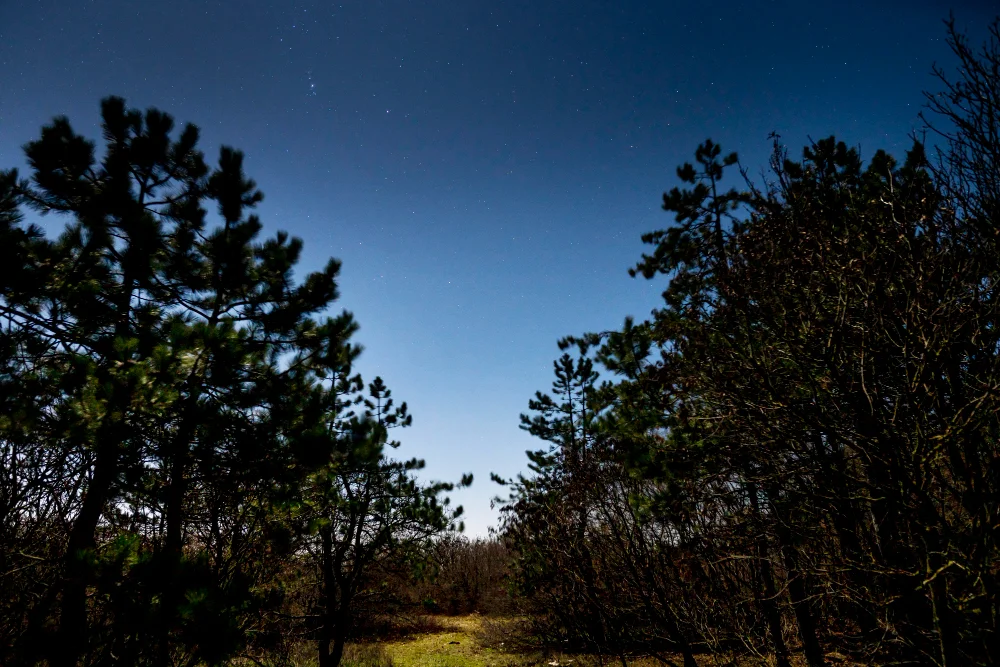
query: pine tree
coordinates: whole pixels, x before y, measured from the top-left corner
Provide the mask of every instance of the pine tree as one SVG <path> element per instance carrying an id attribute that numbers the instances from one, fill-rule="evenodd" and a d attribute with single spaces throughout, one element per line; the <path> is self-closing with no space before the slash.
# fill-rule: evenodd
<path id="1" fill-rule="evenodd" d="M 579 353 L 576 359 L 566 352 L 553 363 L 555 378 L 552 385 L 552 396 L 537 391 L 534 399 L 529 401 L 529 409 L 535 412 L 533 416 L 521 414 L 521 428 L 541 439 L 551 443 L 553 450 L 548 452 L 542 451 L 528 453 L 533 465 L 539 468 L 551 465 L 554 456 L 559 457 L 564 465 L 570 466 L 582 461 L 594 436 L 594 430 L 598 410 L 594 406 L 596 382 L 599 374 L 594 370 L 593 360 L 588 356 L 589 344 L 583 341 L 575 343 Z M 575 344 L 569 340 L 559 343 L 562 348 Z"/>
<path id="2" fill-rule="evenodd" d="M 303 244 L 283 233 L 261 243 L 261 221 L 249 212 L 262 198 L 254 183 L 243 175 L 241 153 L 223 147 L 217 168 L 209 168 L 197 148 L 198 130 L 188 124 L 174 140 L 172 118 L 154 109 L 143 113 L 127 109 L 123 100 L 109 97 L 102 104 L 104 154 L 98 161 L 94 144 L 75 133 L 66 118 L 58 118 L 25 148 L 32 174 L 30 182 L 3 177 L 3 272 L 0 276 L 0 313 L 5 317 L 5 359 L 17 379 L 44 373 L 49 384 L 58 383 L 49 418 L 33 427 L 31 447 L 61 450 L 82 463 L 65 482 L 75 493 L 63 517 L 69 524 L 60 579 L 30 612 L 29 632 L 17 642 L 24 660 L 43 655 L 54 665 L 75 665 L 81 656 L 102 653 L 140 661 L 140 653 L 167 662 L 174 647 L 192 652 L 193 657 L 216 663 L 247 639 L 228 618 L 226 595 L 245 595 L 232 588 L 240 577 L 222 582 L 202 560 L 190 561 L 186 549 L 198 502 L 222 476 L 213 470 L 225 460 L 228 474 L 263 481 L 295 460 L 286 444 L 288 430 L 303 417 L 292 396 L 309 388 L 308 360 L 342 348 L 354 330 L 349 314 L 327 322 L 315 319 L 336 297 L 337 261 L 295 285 L 291 277 Z M 53 240 L 18 224 L 15 202 L 70 220 L 61 236 Z M 126 610 L 138 608 L 121 597 L 126 589 L 153 601 L 143 626 Z M 25 337 L 40 341 L 41 351 L 30 360 L 12 346 Z M 208 598 L 192 607 L 188 587 L 203 588 L 210 581 Z M 196 632 L 214 613 L 219 631 L 210 636 Z M 217 206 L 219 225 L 209 229 L 208 204 Z M 124 541 L 111 550 L 106 539 L 117 532 Z M 282 465 L 264 469 L 259 464 L 283 456 Z M 56 637 L 46 639 L 54 617 Z M 21 424 L 9 424 L 10 439 Z M 96 585 L 99 596 L 86 595 Z"/>
<path id="3" fill-rule="evenodd" d="M 391 429 L 408 426 L 413 422 L 405 403 L 395 406 L 389 389 L 379 376 L 369 385 L 367 395 L 360 394 L 361 378 L 351 375 L 350 365 L 345 358 L 338 367 L 341 376 L 351 378 L 347 384 L 337 383 L 325 391 L 330 400 L 349 409 L 327 411 L 325 434 L 334 454 L 311 474 L 301 489 L 301 502 L 291 519 L 299 525 L 303 547 L 309 554 L 309 565 L 315 570 L 317 594 L 312 603 L 309 621 L 310 634 L 317 640 L 318 662 L 323 667 L 339 666 L 344 647 L 367 597 L 377 591 L 376 570 L 404 562 L 413 565 L 430 557 L 431 539 L 447 531 L 461 530 L 461 506 L 452 510 L 444 493 L 472 484 L 472 475 L 466 475 L 458 484 L 439 482 L 421 484 L 414 475 L 425 466 L 421 459 L 393 460 L 388 453 L 401 445 L 388 437 Z M 354 406 L 365 408 L 358 414 Z"/>

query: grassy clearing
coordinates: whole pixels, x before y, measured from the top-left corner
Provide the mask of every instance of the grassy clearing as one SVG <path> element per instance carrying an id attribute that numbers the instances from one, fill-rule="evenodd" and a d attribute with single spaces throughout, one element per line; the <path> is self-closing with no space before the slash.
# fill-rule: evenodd
<path id="1" fill-rule="evenodd" d="M 595 667 L 602 665 L 617 665 L 618 661 L 605 659 L 603 663 L 593 656 L 572 655 L 526 648 L 516 642 L 515 619 L 500 620 L 488 619 L 474 615 L 440 619 L 442 627 L 440 632 L 425 633 L 378 644 L 381 662 L 353 662 L 346 667 Z M 650 659 L 629 660 L 632 667 L 652 667 L 656 662 Z"/>
<path id="2" fill-rule="evenodd" d="M 482 628 L 481 616 L 469 616 L 449 618 L 444 621 L 445 631 L 427 634 L 381 644 L 385 651 L 391 657 L 394 667 L 518 667 L 537 664 L 527 656 L 501 652 L 492 647 L 483 645 L 477 636 Z"/>
<path id="3" fill-rule="evenodd" d="M 545 651 L 525 645 L 517 639 L 524 636 L 517 619 L 492 619 L 474 614 L 460 617 L 434 617 L 431 622 L 415 624 L 417 631 L 405 637 L 369 643 L 349 644 L 345 650 L 342 667 L 617 667 L 621 664 L 617 658 L 606 657 L 602 660 L 594 656 Z M 708 667 L 770 667 L 774 662 L 746 657 L 736 659 L 719 657 L 699 656 L 699 666 Z M 650 657 L 629 658 L 629 667 L 664 667 L 662 663 Z M 835 654 L 828 654 L 829 663 L 841 667 L 853 667 L 858 663 L 852 663 Z M 306 658 L 295 662 L 298 667 L 315 667 L 315 658 Z M 800 656 L 793 656 L 792 662 L 795 667 L 805 667 Z M 679 666 L 682 662 L 679 656 L 666 656 Z"/>

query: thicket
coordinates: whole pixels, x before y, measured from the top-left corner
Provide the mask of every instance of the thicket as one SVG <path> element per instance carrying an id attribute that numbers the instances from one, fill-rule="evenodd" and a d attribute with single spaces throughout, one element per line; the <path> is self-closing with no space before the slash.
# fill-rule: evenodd
<path id="1" fill-rule="evenodd" d="M 402 598 L 419 604 L 423 609 L 436 614 L 456 615 L 474 613 L 486 615 L 501 615 L 514 613 L 516 608 L 508 587 L 508 564 L 510 556 L 501 541 L 491 537 L 470 539 L 461 535 L 451 534 L 436 541 L 429 561 L 430 569 L 415 585 L 412 580 L 401 582 Z"/>
<path id="2" fill-rule="evenodd" d="M 176 134 L 172 119 L 160 110 L 131 111 L 119 97 L 102 102 L 103 151 L 74 131 L 66 118 L 57 118 L 25 149 L 31 178 L 21 180 L 15 171 L 0 172 L 0 663 L 7 665 L 133 665 L 222 664 L 236 656 L 283 660 L 293 637 L 314 640 L 320 665 L 337 665 L 364 603 L 379 591 L 382 571 L 415 569 L 428 558 L 436 536 L 457 527 L 461 508 L 451 510 L 444 495 L 454 484 L 417 482 L 421 460 L 394 460 L 390 430 L 411 423 L 405 402 L 397 406 L 380 377 L 366 385 L 351 367 L 361 350 L 353 341 L 357 326 L 350 313 L 327 314 L 337 297 L 338 262 L 332 259 L 323 270 L 294 278 L 303 243 L 281 232 L 266 240 L 254 208 L 263 196 L 242 170 L 242 154 L 225 146 L 213 168 L 197 148 L 198 129 L 189 124 Z M 67 221 L 57 237 L 22 220 L 26 211 Z"/>
<path id="3" fill-rule="evenodd" d="M 663 208 L 675 215 L 673 225 L 642 237 L 651 247 L 631 273 L 666 282 L 662 303 L 646 322 L 627 321 L 622 330 L 566 338 L 551 394 L 537 393 L 521 426 L 550 445 L 529 455 L 532 473 L 512 481 L 500 533 L 512 555 L 514 583 L 534 605 L 547 637 L 610 656 L 681 654 L 685 667 L 695 667 L 703 654 L 756 655 L 786 667 L 796 652 L 812 667 L 824 666 L 832 650 L 866 663 L 956 665 L 997 664 L 1000 648 L 1000 202 L 1000 19 L 978 51 L 949 23 L 949 42 L 960 63 L 956 79 L 937 71 L 944 90 L 927 96 L 926 137 L 937 146 L 929 155 L 918 140 L 900 162 L 881 150 L 864 162 L 858 151 L 832 138 L 812 143 L 795 159 L 777 139 L 763 179 L 730 178 L 740 163 L 709 140 L 676 172 L 681 185 L 664 195 Z"/>

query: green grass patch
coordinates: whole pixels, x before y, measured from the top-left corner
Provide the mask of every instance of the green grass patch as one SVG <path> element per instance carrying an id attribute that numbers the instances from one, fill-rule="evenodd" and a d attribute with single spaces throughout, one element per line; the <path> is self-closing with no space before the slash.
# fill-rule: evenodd
<path id="1" fill-rule="evenodd" d="M 403 637 L 387 638 L 378 641 L 350 644 L 346 647 L 342 667 L 619 667 L 620 663 L 617 657 L 569 654 L 544 649 L 525 639 L 524 619 L 506 618 L 485 618 L 474 614 L 460 617 L 437 617 L 412 625 L 416 631 Z M 773 658 L 755 658 L 751 656 L 714 656 L 700 655 L 697 662 L 704 667 L 773 667 Z M 651 657 L 633 657 L 628 660 L 628 667 L 664 667 L 662 663 Z M 303 654 L 294 663 L 299 667 L 315 667 L 315 657 Z M 827 658 L 839 667 L 856 667 L 842 656 L 831 654 Z M 805 667 L 804 659 L 797 655 L 792 657 L 794 667 Z M 682 662 L 681 656 L 665 656 L 677 666 Z"/>
<path id="2" fill-rule="evenodd" d="M 449 631 L 422 635 L 407 639 L 385 643 L 381 645 L 392 658 L 394 667 L 517 667 L 536 663 L 524 661 L 520 656 L 505 655 L 487 647 L 480 646 L 473 635 L 477 627 L 475 618 L 466 617 L 451 619 Z"/>

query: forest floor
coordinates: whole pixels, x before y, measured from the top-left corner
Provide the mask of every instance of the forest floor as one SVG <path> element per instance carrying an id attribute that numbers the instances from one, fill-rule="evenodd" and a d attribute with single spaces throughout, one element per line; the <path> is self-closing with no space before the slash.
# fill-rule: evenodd
<path id="1" fill-rule="evenodd" d="M 524 641 L 526 624 L 518 619 L 486 617 L 473 614 L 453 617 L 432 617 L 417 631 L 402 637 L 376 642 L 351 644 L 346 648 L 342 667 L 616 667 L 621 664 L 618 658 L 564 653 L 531 645 Z M 745 658 L 698 656 L 698 663 L 703 667 L 751 667 L 763 667 L 774 664 L 768 660 Z M 628 658 L 628 667 L 662 667 L 664 663 L 650 657 Z M 854 664 L 835 654 L 828 656 L 830 666 L 849 667 Z M 683 663 L 681 656 L 663 656 L 678 667 Z M 798 655 L 791 660 L 795 667 L 805 664 Z M 307 661 L 300 664 L 305 667 L 315 664 Z"/>
<path id="2" fill-rule="evenodd" d="M 603 664 L 609 667 L 620 664 L 617 659 L 605 658 L 603 662 L 594 656 L 585 656 L 541 649 L 525 645 L 522 625 L 517 619 L 485 617 L 477 614 L 451 617 L 434 617 L 429 627 L 420 632 L 396 639 L 369 644 L 354 644 L 347 647 L 342 667 L 596 667 Z M 651 667 L 660 663 L 646 657 L 628 661 L 631 667 Z"/>

